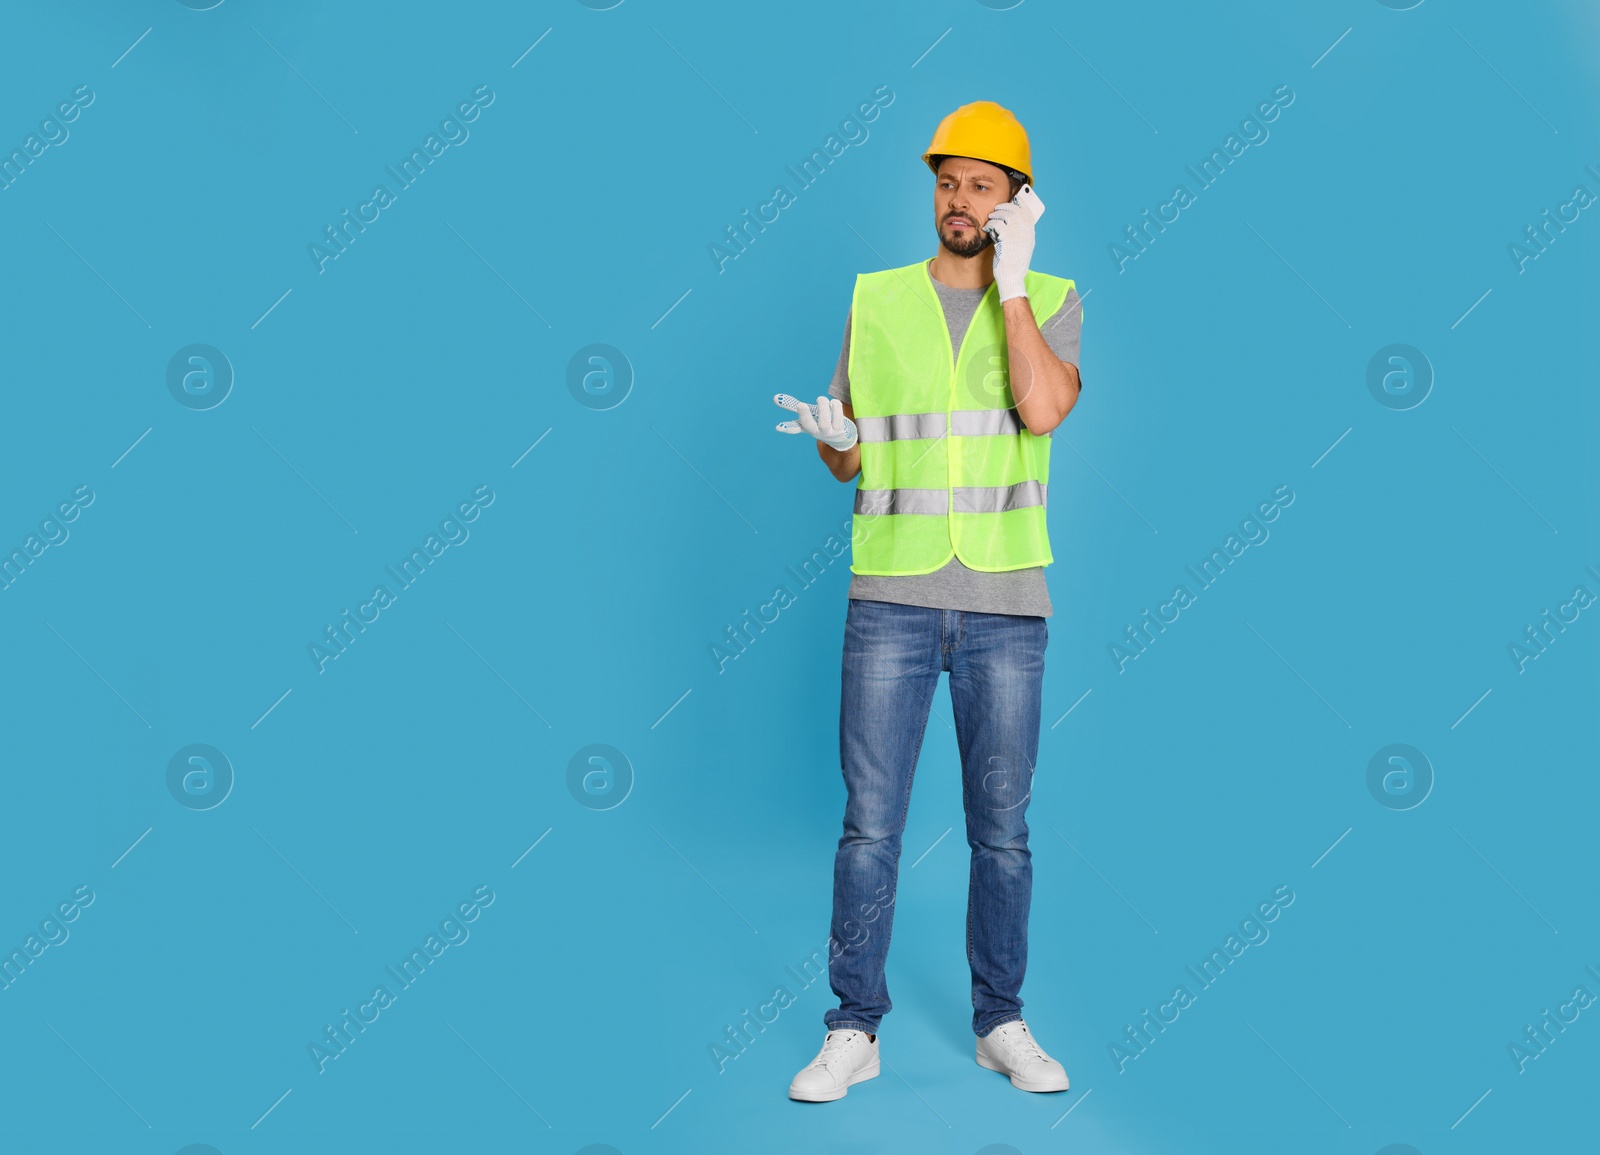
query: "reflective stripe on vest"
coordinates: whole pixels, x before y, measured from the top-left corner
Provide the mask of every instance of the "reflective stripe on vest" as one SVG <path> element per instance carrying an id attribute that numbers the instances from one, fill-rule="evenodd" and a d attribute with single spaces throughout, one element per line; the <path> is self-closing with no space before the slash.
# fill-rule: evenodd
<path id="1" fill-rule="evenodd" d="M 848 370 L 853 418 L 859 435 L 860 472 L 852 522 L 852 573 L 901 577 L 932 573 L 955 559 L 975 571 L 1002 572 L 1052 563 L 1045 516 L 1051 437 L 1032 433 L 1022 421 L 1011 392 L 1005 317 L 993 286 L 983 294 L 958 347 L 952 340 L 927 262 L 858 276 L 853 300 Z M 1074 286 L 1066 279 L 1031 271 L 1025 277 L 1026 304 L 1041 327 L 1060 309 Z"/>
<path id="2" fill-rule="evenodd" d="M 901 440 L 918 440 L 940 438 L 946 435 L 947 415 L 943 412 L 899 414 L 880 417 L 858 417 L 854 419 L 860 441 L 874 443 Z M 957 410 L 949 414 L 950 431 L 957 436 L 1013 435 L 1024 427 L 1015 409 L 986 409 L 982 410 Z"/>
<path id="3" fill-rule="evenodd" d="M 996 513 L 1014 509 L 1047 505 L 1047 486 L 1035 481 L 1027 481 L 1009 486 L 979 487 L 956 487 L 952 489 L 905 489 L 857 490 L 854 508 L 856 514 L 880 516 L 893 514 L 948 515 L 953 494 L 954 511 L 958 513 Z"/>

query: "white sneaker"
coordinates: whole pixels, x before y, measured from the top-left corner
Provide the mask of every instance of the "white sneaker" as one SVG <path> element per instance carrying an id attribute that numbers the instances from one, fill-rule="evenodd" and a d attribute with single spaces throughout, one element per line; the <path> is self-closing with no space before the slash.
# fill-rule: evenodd
<path id="1" fill-rule="evenodd" d="M 789 1088 L 789 1097 L 794 1100 L 813 1102 L 833 1101 L 845 1096 L 850 1086 L 878 1076 L 880 1072 L 878 1041 L 864 1032 L 853 1029 L 829 1031 L 818 1055 L 796 1075 Z"/>
<path id="2" fill-rule="evenodd" d="M 988 1036 L 977 1038 L 976 1061 L 982 1067 L 1008 1075 L 1013 1086 L 1029 1092 L 1052 1092 L 1069 1090 L 1069 1081 L 1063 1067 L 1041 1049 L 1023 1021 L 1015 1020 L 993 1029 Z"/>

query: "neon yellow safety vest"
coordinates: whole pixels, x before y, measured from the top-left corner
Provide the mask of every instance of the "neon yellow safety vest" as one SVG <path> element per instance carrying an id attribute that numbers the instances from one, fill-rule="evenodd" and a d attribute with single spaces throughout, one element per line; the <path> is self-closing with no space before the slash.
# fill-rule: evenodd
<path id="1" fill-rule="evenodd" d="M 1051 564 L 1045 509 L 1051 440 L 1031 434 L 1015 409 L 1009 386 L 1004 318 L 993 284 L 983 297 L 956 352 L 926 263 L 859 275 L 854 289 L 848 370 L 853 417 L 858 431 L 861 467 L 852 522 L 852 573 L 903 576 L 934 572 L 956 557 L 970 569 L 997 572 Z M 1040 326 L 1061 307 L 1074 281 L 1032 271 L 1026 273 L 1027 300 Z"/>

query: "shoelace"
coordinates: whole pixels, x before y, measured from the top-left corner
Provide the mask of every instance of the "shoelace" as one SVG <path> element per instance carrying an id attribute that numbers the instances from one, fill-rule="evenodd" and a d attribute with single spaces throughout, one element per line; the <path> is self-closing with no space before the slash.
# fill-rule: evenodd
<path id="1" fill-rule="evenodd" d="M 841 1060 L 854 1043 L 853 1037 L 840 1035 L 837 1039 L 832 1034 L 826 1039 L 823 1050 L 814 1061 L 813 1066 L 825 1068 L 831 1071 L 831 1064 Z"/>
<path id="2" fill-rule="evenodd" d="M 1048 1058 L 1024 1026 L 1012 1031 L 1006 1031 L 1002 1036 L 1002 1040 L 1013 1053 L 1025 1061 L 1047 1062 Z"/>

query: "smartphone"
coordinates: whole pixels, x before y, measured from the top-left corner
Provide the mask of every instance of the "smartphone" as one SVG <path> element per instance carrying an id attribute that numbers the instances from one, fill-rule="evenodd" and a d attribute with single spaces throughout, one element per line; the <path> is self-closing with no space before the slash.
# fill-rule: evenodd
<path id="1" fill-rule="evenodd" d="M 1034 223 L 1042 216 L 1045 210 L 1045 205 L 1033 189 L 1030 184 L 1024 184 L 1013 199 L 1027 211 Z"/>
<path id="2" fill-rule="evenodd" d="M 1024 184 L 1019 190 L 1012 202 L 1020 205 L 1029 215 L 1032 221 L 1036 223 L 1045 211 L 1045 205 L 1032 188 L 1030 184 Z M 986 226 L 985 230 L 991 237 L 995 236 L 994 230 Z"/>

